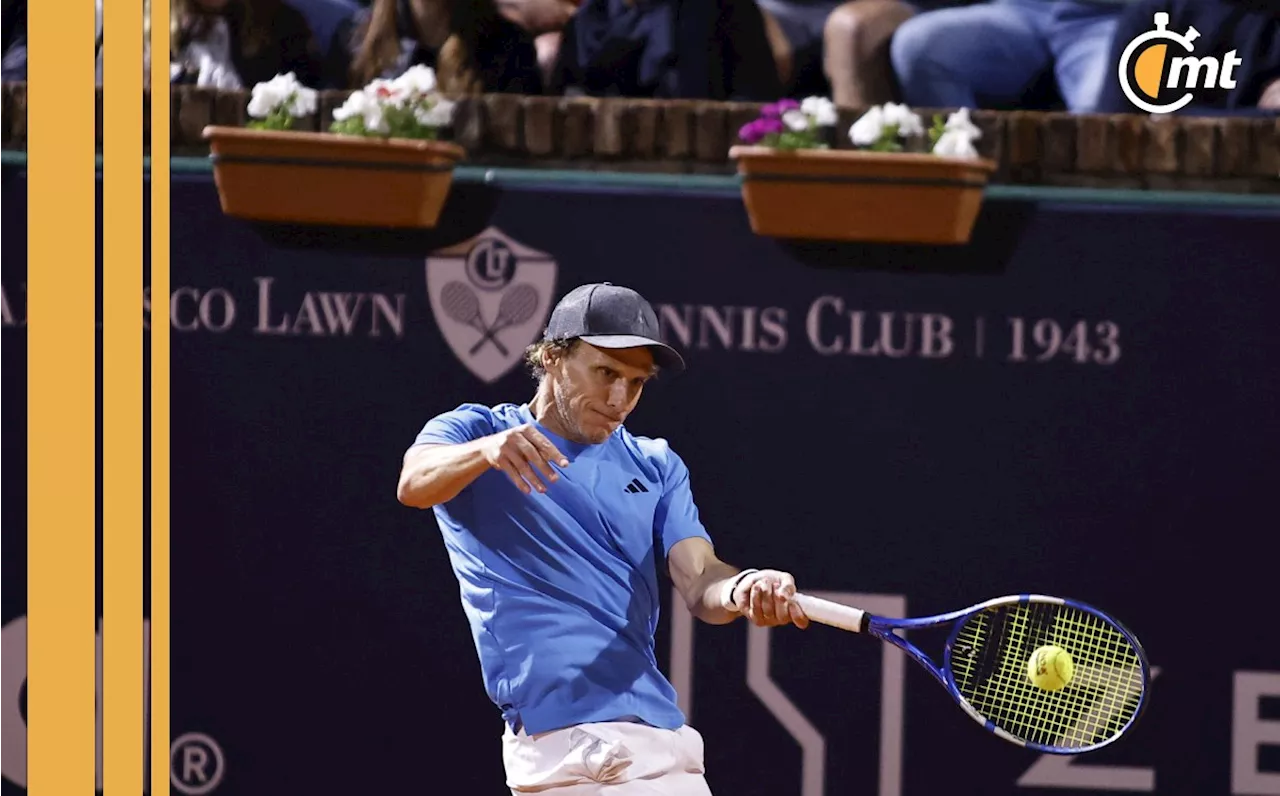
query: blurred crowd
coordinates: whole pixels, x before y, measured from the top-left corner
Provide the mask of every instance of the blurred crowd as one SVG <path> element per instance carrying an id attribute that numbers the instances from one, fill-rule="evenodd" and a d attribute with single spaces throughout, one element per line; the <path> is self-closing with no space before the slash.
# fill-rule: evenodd
<path id="1" fill-rule="evenodd" d="M 355 89 L 378 77 L 394 77 L 416 63 L 434 67 L 443 91 L 456 94 L 480 92 L 755 101 L 823 94 L 842 106 L 861 107 L 892 101 L 918 107 L 1063 109 L 1074 112 L 1126 112 L 1135 110 L 1120 89 L 1115 67 L 1127 42 L 1152 29 L 1155 12 L 1168 12 L 1170 31 L 1197 30 L 1196 56 L 1238 54 L 1234 85 L 1203 93 L 1187 112 L 1273 111 L 1280 108 L 1280 0 L 171 0 L 170 81 L 223 88 L 247 88 L 289 71 L 315 89 Z M 4 80 L 25 80 L 25 0 L 3 0 Z M 99 1 L 99 65 L 103 53 Z"/>

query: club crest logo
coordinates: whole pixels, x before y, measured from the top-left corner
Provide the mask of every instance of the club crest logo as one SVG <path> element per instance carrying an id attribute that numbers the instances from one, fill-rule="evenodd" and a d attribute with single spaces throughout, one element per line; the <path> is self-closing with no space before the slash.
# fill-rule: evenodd
<path id="1" fill-rule="evenodd" d="M 514 240 L 497 228 L 490 227 L 472 239 L 432 253 L 426 260 L 426 279 L 429 302 L 441 333 L 455 355 L 471 372 L 486 383 L 492 383 L 507 373 L 522 360 L 524 349 L 541 335 L 553 303 L 557 266 L 550 255 L 530 248 Z"/>

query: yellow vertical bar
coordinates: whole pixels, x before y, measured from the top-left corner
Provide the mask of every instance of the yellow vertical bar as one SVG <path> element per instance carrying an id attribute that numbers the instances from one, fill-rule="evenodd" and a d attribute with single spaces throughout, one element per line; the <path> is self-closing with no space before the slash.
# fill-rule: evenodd
<path id="1" fill-rule="evenodd" d="M 156 88 L 151 92 L 150 133 L 150 179 L 151 255 L 150 259 L 151 311 L 150 333 L 151 409 L 151 514 L 150 711 L 150 796 L 170 796 L 170 673 L 169 660 L 170 638 L 170 523 L 170 415 L 169 411 L 170 357 L 170 181 L 169 2 L 150 0 L 150 85 Z"/>
<path id="2" fill-rule="evenodd" d="M 28 4 L 28 572 L 28 793 L 32 796 L 91 793 L 95 786 L 95 430 L 96 330 L 95 267 L 95 11 L 92 3 L 33 2 Z"/>
<path id="3" fill-rule="evenodd" d="M 103 304 L 103 617 L 102 632 L 103 654 L 102 737 L 104 794 L 142 794 L 144 760 L 143 705 L 143 394 L 142 341 L 139 336 L 142 278 L 143 141 L 142 130 L 143 27 L 142 0 L 111 0 L 103 3 L 103 174 L 102 178 Z"/>

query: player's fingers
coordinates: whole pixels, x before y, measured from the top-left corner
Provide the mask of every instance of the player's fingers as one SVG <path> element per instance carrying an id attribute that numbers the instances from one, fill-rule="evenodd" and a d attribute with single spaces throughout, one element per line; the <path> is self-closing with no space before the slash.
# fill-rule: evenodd
<path id="1" fill-rule="evenodd" d="M 784 586 L 780 585 L 775 585 L 773 592 L 773 597 L 775 604 L 776 624 L 783 625 L 789 624 L 792 620 L 792 612 L 793 602 Z"/>
<path id="2" fill-rule="evenodd" d="M 515 487 L 528 494 L 530 490 L 529 486 L 520 475 L 513 461 L 510 457 L 503 455 L 499 459 L 495 466 L 499 470 L 508 476 Z"/>
<path id="3" fill-rule="evenodd" d="M 752 622 L 759 624 L 763 621 L 762 592 L 758 587 L 758 583 L 754 583 L 746 589 L 747 595 L 747 613 Z"/>
<path id="4" fill-rule="evenodd" d="M 519 435 L 513 435 L 512 440 L 518 452 L 517 459 L 522 458 L 530 465 L 536 468 L 551 482 L 557 481 L 558 475 L 544 457 L 542 452 L 529 440 Z"/>
<path id="5" fill-rule="evenodd" d="M 554 462 L 562 467 L 567 466 L 569 462 L 566 456 L 544 435 L 530 426 L 526 436 L 539 450 L 547 461 Z"/>
<path id="6" fill-rule="evenodd" d="M 734 589 L 732 595 L 732 600 L 736 609 L 737 613 L 750 618 L 751 607 L 750 600 L 750 589 L 740 582 Z"/>
<path id="7" fill-rule="evenodd" d="M 809 620 L 800 605 L 794 601 L 790 601 L 789 604 L 790 621 L 798 627 L 802 629 L 807 628 L 809 624 Z"/>
<path id="8" fill-rule="evenodd" d="M 519 455 L 508 454 L 506 458 L 521 479 L 521 484 L 527 483 L 527 486 L 521 485 L 522 491 L 529 493 L 529 487 L 541 493 L 546 492 L 546 487 L 526 461 Z"/>
<path id="9" fill-rule="evenodd" d="M 765 624 L 774 624 L 777 618 L 775 610 L 775 597 L 773 593 L 772 584 L 765 578 L 753 584 L 753 603 L 759 604 L 759 619 Z"/>
<path id="10" fill-rule="evenodd" d="M 567 457 L 543 434 L 532 425 L 526 425 L 520 429 L 522 438 L 532 444 L 547 461 L 563 466 L 567 465 Z"/>
<path id="11" fill-rule="evenodd" d="M 763 601 L 765 617 L 769 625 L 776 625 L 786 620 L 785 606 L 779 596 L 776 581 L 771 578 L 766 580 L 764 585 L 765 593 Z"/>
<path id="12" fill-rule="evenodd" d="M 778 585 L 778 591 L 780 595 L 789 600 L 795 596 L 796 592 L 796 586 L 794 578 L 790 573 L 784 572 L 778 574 L 779 587 Z"/>

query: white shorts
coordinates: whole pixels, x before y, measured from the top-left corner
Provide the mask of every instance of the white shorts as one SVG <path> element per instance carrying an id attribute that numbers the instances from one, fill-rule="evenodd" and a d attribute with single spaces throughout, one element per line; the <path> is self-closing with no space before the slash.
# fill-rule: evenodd
<path id="1" fill-rule="evenodd" d="M 515 796 L 534 793 L 546 793 L 553 796 L 712 796 L 704 777 L 704 749 L 702 735 L 687 725 L 675 730 L 662 729 L 639 723 L 623 722 L 585 723 L 529 737 L 522 728 L 518 733 L 506 727 L 503 738 L 503 756 L 508 786 Z"/>

